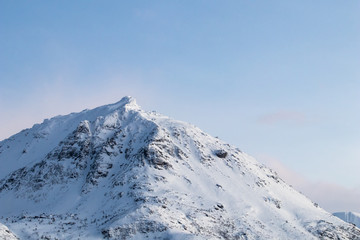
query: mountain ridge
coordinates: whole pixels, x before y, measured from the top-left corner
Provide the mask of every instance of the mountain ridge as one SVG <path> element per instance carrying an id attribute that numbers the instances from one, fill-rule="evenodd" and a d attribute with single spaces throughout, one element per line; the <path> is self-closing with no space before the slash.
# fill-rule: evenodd
<path id="1" fill-rule="evenodd" d="M 55 239 L 60 234 L 65 239 L 79 237 L 91 239 L 140 239 L 148 237 L 154 239 L 256 239 L 271 238 L 292 239 L 296 238 L 309 239 L 355 239 L 360 237 L 360 230 L 335 218 L 285 183 L 277 174 L 238 149 L 203 132 L 195 126 L 163 116 L 154 112 L 144 112 L 132 97 L 125 97 L 117 103 L 49 119 L 0 142 L 0 164 L 7 167 L 0 171 L 0 206 L 8 206 L 0 209 L 0 221 L 10 228 L 20 238 L 37 239 L 41 238 Z"/>

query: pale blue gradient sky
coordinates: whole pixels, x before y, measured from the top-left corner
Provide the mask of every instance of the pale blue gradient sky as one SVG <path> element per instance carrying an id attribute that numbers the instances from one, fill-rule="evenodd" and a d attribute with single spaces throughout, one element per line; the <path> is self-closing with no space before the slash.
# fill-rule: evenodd
<path id="1" fill-rule="evenodd" d="M 0 140 L 5 138 L 46 118 L 117 101 L 125 95 L 132 95 L 144 109 L 157 111 L 177 119 L 193 123 L 202 129 L 225 140 L 262 161 L 276 160 L 310 180 L 327 182 L 350 188 L 359 188 L 360 182 L 360 0 L 339 1 L 325 0 L 269 1 L 108 1 L 14 1 L 0 0 Z"/>

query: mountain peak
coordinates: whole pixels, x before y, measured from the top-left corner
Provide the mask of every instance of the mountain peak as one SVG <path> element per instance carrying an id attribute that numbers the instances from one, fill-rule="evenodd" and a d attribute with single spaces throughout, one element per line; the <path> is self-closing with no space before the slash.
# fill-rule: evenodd
<path id="1" fill-rule="evenodd" d="M 108 105 L 108 106 L 111 110 L 116 109 L 122 108 L 129 109 L 140 110 L 140 106 L 136 104 L 136 99 L 130 96 L 125 96 L 119 101 L 113 104 Z"/>

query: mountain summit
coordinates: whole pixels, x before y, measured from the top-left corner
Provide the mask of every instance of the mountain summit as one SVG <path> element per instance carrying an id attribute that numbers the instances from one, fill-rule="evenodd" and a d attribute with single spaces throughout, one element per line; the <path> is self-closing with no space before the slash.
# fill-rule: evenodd
<path id="1" fill-rule="evenodd" d="M 126 97 L 117 103 L 49 119 L 0 142 L 0 222 L 5 225 L 20 239 L 215 239 L 360 239 L 360 229 L 333 216 L 288 185 L 273 171 L 238 149 L 203 132 L 198 128 L 186 123 L 174 120 L 156 113 L 143 111 L 132 97 Z"/>

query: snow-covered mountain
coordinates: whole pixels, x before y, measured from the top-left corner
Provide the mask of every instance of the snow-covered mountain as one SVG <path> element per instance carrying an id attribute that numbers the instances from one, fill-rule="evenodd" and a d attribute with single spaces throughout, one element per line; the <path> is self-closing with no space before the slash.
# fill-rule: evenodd
<path id="1" fill-rule="evenodd" d="M 21 239 L 228 239 L 360 239 L 360 229 L 339 219 L 321 208 L 281 180 L 277 174 L 238 149 L 203 132 L 195 126 L 151 112 L 143 112 L 132 97 L 126 97 L 117 103 L 64 116 L 55 117 L 0 142 L 0 221 Z"/>
<path id="2" fill-rule="evenodd" d="M 346 222 L 355 224 L 358 227 L 360 227 L 360 213 L 352 212 L 337 212 L 332 214 L 334 215 Z"/>

